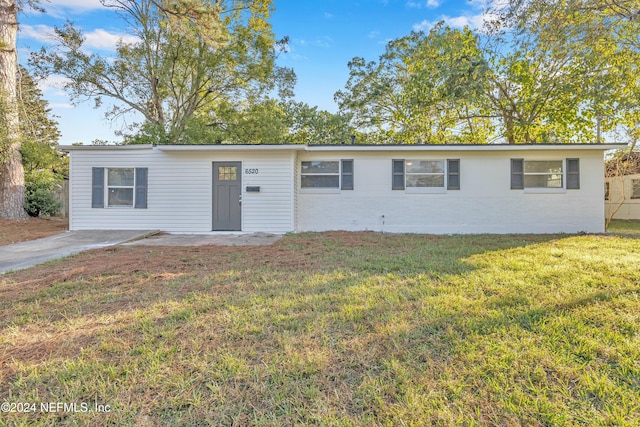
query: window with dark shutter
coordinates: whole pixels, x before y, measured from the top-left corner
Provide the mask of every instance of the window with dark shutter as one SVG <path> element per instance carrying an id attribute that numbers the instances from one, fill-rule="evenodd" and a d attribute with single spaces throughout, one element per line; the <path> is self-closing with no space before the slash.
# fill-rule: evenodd
<path id="1" fill-rule="evenodd" d="M 353 190 L 354 188 L 353 159 L 345 159 L 341 161 L 341 190 Z"/>
<path id="2" fill-rule="evenodd" d="M 135 201 L 134 208 L 141 209 L 147 209 L 147 197 L 148 175 L 148 168 L 135 168 Z"/>
<path id="3" fill-rule="evenodd" d="M 566 189 L 580 189 L 580 183 L 579 158 L 567 158 L 566 161 L 566 166 L 567 170 L 566 177 Z"/>
<path id="4" fill-rule="evenodd" d="M 447 190 L 460 190 L 460 159 L 447 159 Z"/>
<path id="5" fill-rule="evenodd" d="M 93 167 L 92 170 L 92 208 L 104 208 L 104 168 L 98 167 Z"/>
<path id="6" fill-rule="evenodd" d="M 405 179 L 404 172 L 405 164 L 404 159 L 393 159 L 392 162 L 392 190 L 405 190 Z"/>
<path id="7" fill-rule="evenodd" d="M 511 189 L 524 189 L 524 159 L 511 159 Z"/>
<path id="8" fill-rule="evenodd" d="M 301 161 L 301 189 L 314 188 L 331 188 L 340 189 L 340 163 L 337 161 Z"/>
<path id="9" fill-rule="evenodd" d="M 105 196 L 107 201 L 106 206 L 111 207 L 131 207 L 141 209 L 147 209 L 148 168 L 110 168 L 94 167 L 92 170 L 92 208 L 105 208 Z"/>

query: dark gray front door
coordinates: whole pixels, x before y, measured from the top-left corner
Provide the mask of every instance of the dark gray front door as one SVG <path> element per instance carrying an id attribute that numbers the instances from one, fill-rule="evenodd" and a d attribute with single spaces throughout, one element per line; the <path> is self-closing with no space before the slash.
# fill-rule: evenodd
<path id="1" fill-rule="evenodd" d="M 213 162 L 213 231 L 241 231 L 241 162 Z"/>

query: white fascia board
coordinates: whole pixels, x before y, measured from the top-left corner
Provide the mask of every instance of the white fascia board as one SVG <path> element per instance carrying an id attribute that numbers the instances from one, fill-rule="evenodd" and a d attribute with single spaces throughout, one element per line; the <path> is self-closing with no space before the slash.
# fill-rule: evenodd
<path id="1" fill-rule="evenodd" d="M 353 145 L 349 144 L 341 145 L 265 144 L 231 144 L 173 145 L 132 144 L 128 145 L 65 145 L 56 147 L 60 151 L 66 152 L 77 151 L 101 151 L 142 150 L 156 149 L 160 151 L 302 151 L 315 152 L 338 151 L 378 152 L 391 151 L 433 151 L 437 152 L 446 151 L 528 151 L 561 150 L 596 150 L 605 151 L 626 148 L 629 144 L 620 143 L 610 144 L 468 144 L 464 144 L 384 145 Z"/>
<path id="2" fill-rule="evenodd" d="M 131 150 L 129 151 L 138 150 L 149 150 L 153 148 L 153 145 L 149 144 L 131 144 L 127 145 L 64 145 L 55 147 L 60 151 L 66 152 L 77 151 L 110 151 Z"/>
<path id="3" fill-rule="evenodd" d="M 200 145 L 158 145 L 154 147 L 161 151 L 279 151 L 304 150 L 306 146 L 301 144 L 281 144 L 277 145 L 265 144 L 214 144 L 204 144 Z"/>
<path id="4" fill-rule="evenodd" d="M 628 144 L 619 143 L 617 144 L 467 144 L 458 144 L 402 145 L 331 145 L 307 146 L 306 151 L 368 151 L 372 152 L 393 151 L 433 151 L 437 152 L 444 151 L 477 151 L 481 152 L 488 151 L 542 151 L 551 150 L 555 151 L 572 150 L 595 150 L 603 151 L 626 148 Z"/>

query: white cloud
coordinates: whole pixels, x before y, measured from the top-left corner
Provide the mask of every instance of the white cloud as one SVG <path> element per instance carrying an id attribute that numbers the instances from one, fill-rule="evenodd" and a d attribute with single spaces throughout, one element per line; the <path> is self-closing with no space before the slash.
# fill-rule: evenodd
<path id="1" fill-rule="evenodd" d="M 118 42 L 121 40 L 126 43 L 134 43 L 139 41 L 138 37 L 123 33 L 112 33 L 99 28 L 92 31 L 83 33 L 85 40 L 84 48 L 91 50 L 92 49 L 111 51 L 115 51 Z M 46 25 L 38 25 L 34 26 L 28 25 L 20 25 L 20 36 L 28 39 L 32 39 L 45 44 L 49 44 L 54 42 L 54 28 Z"/>
<path id="2" fill-rule="evenodd" d="M 40 5 L 44 7 L 47 14 L 59 18 L 63 18 L 67 17 L 69 13 L 84 13 L 98 9 L 104 9 L 104 7 L 99 0 L 53 0 L 50 2 L 44 2 Z"/>
<path id="3" fill-rule="evenodd" d="M 489 0 L 468 0 L 467 2 L 472 8 L 476 9 L 485 10 L 489 6 L 490 2 Z"/>
<path id="4" fill-rule="evenodd" d="M 430 8 L 437 8 L 440 6 L 441 2 L 440 0 L 435 0 L 419 1 L 409 0 L 406 4 L 407 7 L 412 8 L 421 8 L 425 7 Z"/>
<path id="5" fill-rule="evenodd" d="M 483 29 L 485 22 L 488 22 L 496 18 L 495 14 L 488 12 L 483 12 L 478 14 L 460 15 L 462 16 L 450 17 L 443 14 L 440 19 L 435 21 L 425 20 L 413 26 L 413 31 L 428 31 L 435 26 L 438 22 L 443 21 L 447 25 L 453 28 L 462 28 L 466 26 L 479 31 Z"/>
<path id="6" fill-rule="evenodd" d="M 100 0 L 54 0 L 51 5 L 62 7 L 66 7 L 70 9 L 77 10 L 86 10 L 95 9 L 103 7 Z"/>
<path id="7" fill-rule="evenodd" d="M 438 22 L 439 21 L 434 21 L 424 20 L 418 24 L 414 24 L 412 28 L 413 28 L 414 31 L 428 31 L 435 26 Z"/>
<path id="8" fill-rule="evenodd" d="M 25 24 L 20 25 L 20 37 L 36 40 L 43 43 L 49 43 L 53 41 L 54 31 L 53 27 L 45 25 L 37 25 L 33 26 Z"/>
<path id="9" fill-rule="evenodd" d="M 436 25 L 439 21 L 444 21 L 446 25 L 455 28 L 462 28 L 466 26 L 478 31 L 482 31 L 486 22 L 495 21 L 498 17 L 497 13 L 509 4 L 509 0 L 467 0 L 467 3 L 470 8 L 468 13 L 453 17 L 445 15 L 441 15 L 438 20 L 425 20 L 413 26 L 414 31 L 428 31 Z M 427 7 L 438 7 L 442 0 L 427 0 Z M 421 5 L 414 1 L 410 0 L 408 5 Z"/>
<path id="10" fill-rule="evenodd" d="M 119 33 L 111 33 L 102 29 L 97 29 L 84 34 L 85 40 L 85 47 L 90 49 L 109 50 L 115 50 L 118 42 L 121 41 L 128 44 L 131 43 L 135 43 L 140 40 L 136 37 L 131 35 Z"/>
<path id="11" fill-rule="evenodd" d="M 70 80 L 64 77 L 57 75 L 51 75 L 37 82 L 39 89 L 49 97 L 53 96 L 62 97 L 68 97 L 64 89 L 65 84 L 70 83 Z"/>

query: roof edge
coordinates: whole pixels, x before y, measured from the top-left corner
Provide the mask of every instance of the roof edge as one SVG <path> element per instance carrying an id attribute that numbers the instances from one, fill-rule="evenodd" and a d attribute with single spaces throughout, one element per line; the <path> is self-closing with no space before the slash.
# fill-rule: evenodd
<path id="1" fill-rule="evenodd" d="M 598 144 L 595 143 L 591 144 L 413 144 L 402 145 L 398 144 L 380 145 L 349 144 L 343 145 L 311 145 L 307 146 L 307 151 L 330 151 L 339 149 L 349 151 L 365 151 L 369 150 L 374 151 L 501 151 L 554 150 L 599 150 L 604 151 L 628 147 L 628 143 L 616 143 Z"/>
<path id="2" fill-rule="evenodd" d="M 273 150 L 277 151 L 288 150 L 305 150 L 308 145 L 302 144 L 193 144 L 189 145 L 183 144 L 168 145 L 158 145 L 154 147 L 161 151 L 231 151 L 254 150 Z"/>
<path id="3" fill-rule="evenodd" d="M 127 145 L 62 145 L 55 147 L 60 151 L 66 152 L 75 151 L 100 151 L 123 150 L 148 150 L 154 147 L 152 144 L 129 144 Z"/>
<path id="4" fill-rule="evenodd" d="M 160 151 L 243 151 L 248 150 L 271 151 L 283 151 L 287 150 L 300 151 L 377 151 L 490 151 L 563 150 L 599 150 L 604 151 L 628 147 L 628 143 L 610 143 L 598 144 L 591 144 L 403 144 L 378 145 L 374 144 L 330 144 L 326 145 L 302 144 L 224 144 L 162 145 L 142 144 L 120 145 L 62 145 L 57 147 L 58 150 L 66 152 L 77 151 L 88 151 L 147 150 L 156 149 Z"/>

